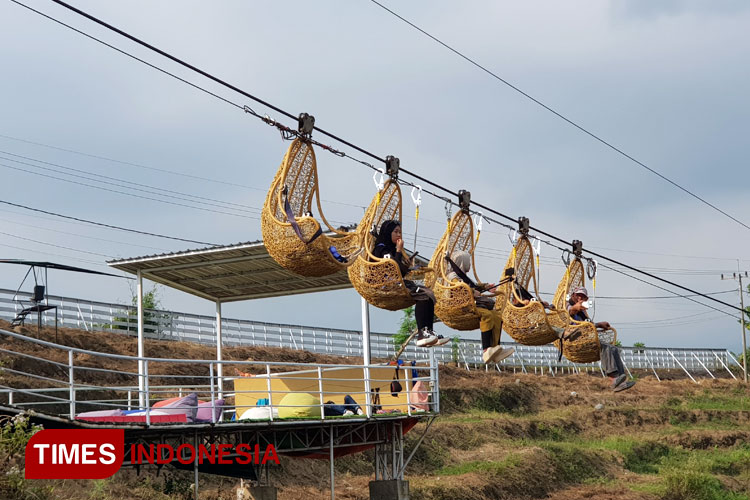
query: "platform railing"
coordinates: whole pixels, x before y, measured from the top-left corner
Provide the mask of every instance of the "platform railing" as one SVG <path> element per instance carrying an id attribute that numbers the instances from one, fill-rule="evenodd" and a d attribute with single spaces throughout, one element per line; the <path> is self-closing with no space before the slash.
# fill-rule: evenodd
<path id="1" fill-rule="evenodd" d="M 295 408 L 316 407 L 320 421 L 333 418 L 338 410 L 327 403 L 327 399 L 341 399 L 346 394 L 353 397 L 362 414 L 352 408 L 353 417 L 367 417 L 394 414 L 436 413 L 439 407 L 436 366 L 423 363 L 413 366 L 368 365 L 371 374 L 378 368 L 382 378 L 372 377 L 368 379 L 372 387 L 386 387 L 393 381 L 394 371 L 398 369 L 406 403 L 378 403 L 363 390 L 365 366 L 353 364 L 320 364 L 283 362 L 176 359 L 140 357 L 104 353 L 60 345 L 0 329 L 0 371 L 3 381 L 0 387 L 0 402 L 73 419 L 83 412 L 107 410 L 136 410 L 135 417 L 144 417 L 142 422 L 149 426 L 162 411 L 181 413 L 185 410 L 210 410 L 208 423 L 225 423 L 237 410 L 237 396 L 246 395 L 244 408 L 257 406 L 259 400 L 267 400 L 260 404 L 268 408 L 268 420 L 275 420 L 275 412 L 282 406 L 279 402 L 285 394 L 301 391 L 275 387 L 271 380 L 301 382 L 305 392 L 318 399 L 313 405 L 293 404 Z M 151 402 L 171 397 L 180 397 L 190 393 L 207 400 L 204 404 L 159 409 L 152 407 Z M 233 382 L 241 378 L 267 381 L 260 389 L 236 391 Z M 416 381 L 424 381 L 420 393 L 429 396 L 417 405 L 412 393 Z M 220 365 L 225 373 L 232 372 L 243 375 L 220 377 Z M 234 398 L 236 404 L 223 404 L 220 399 Z M 39 347 L 44 347 L 45 357 L 35 355 Z M 139 362 L 143 363 L 143 371 L 139 375 L 137 368 Z M 356 369 L 346 376 L 342 369 Z M 400 408 L 399 412 L 388 412 L 396 406 Z M 348 385 L 351 390 L 345 393 L 341 389 Z M 331 383 L 342 388 L 333 391 Z M 225 418 L 214 418 L 223 411 Z"/>
<path id="2" fill-rule="evenodd" d="M 362 357 L 361 331 L 352 330 L 272 323 L 240 319 L 222 318 L 223 346 L 257 346 L 304 350 L 316 353 L 344 356 Z M 438 363 L 451 363 L 471 369 L 499 369 L 536 373 L 553 374 L 586 370 L 600 370 L 597 364 L 579 365 L 559 357 L 555 346 L 527 346 L 503 342 L 503 347 L 515 347 L 516 353 L 497 366 L 488 367 L 483 364 L 481 345 L 478 340 L 461 338 L 454 344 L 431 348 Z M 676 370 L 713 377 L 723 374 L 734 377 L 741 366 L 727 349 L 647 347 L 640 348 L 624 346 L 620 351 L 626 368 L 652 371 Z M 105 331 L 137 335 L 136 307 L 131 306 L 50 295 L 49 304 L 57 306 L 57 317 L 59 326 L 94 331 Z M 212 345 L 216 342 L 216 316 L 200 315 L 162 310 L 146 310 L 144 334 L 146 338 L 154 339 L 188 341 Z M 0 289 L 0 318 L 11 320 L 20 309 L 18 298 L 28 301 L 32 294 L 6 289 Z M 395 351 L 392 334 L 372 332 L 370 338 L 372 358 L 388 359 Z M 405 351 L 404 358 L 425 361 L 430 358 L 429 350 L 410 345 Z M 54 310 L 42 314 L 43 325 L 54 325 L 55 319 Z M 33 326 L 36 318 L 28 318 L 29 326 Z"/>

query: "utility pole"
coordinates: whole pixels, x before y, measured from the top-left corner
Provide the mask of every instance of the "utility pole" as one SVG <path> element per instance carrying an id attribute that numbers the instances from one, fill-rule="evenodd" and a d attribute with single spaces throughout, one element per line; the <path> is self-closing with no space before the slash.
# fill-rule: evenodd
<path id="1" fill-rule="evenodd" d="M 740 302 L 742 311 L 740 315 L 740 322 L 742 329 L 743 368 L 744 374 L 744 380 L 746 384 L 748 381 L 747 357 L 746 330 L 744 300 L 744 291 L 742 282 L 743 278 L 743 273 L 745 278 L 748 278 L 748 271 L 743 272 L 739 271 L 739 259 L 738 262 L 738 272 L 726 277 L 721 273 L 721 280 L 730 279 L 737 279 L 739 282 L 739 286 Z"/>

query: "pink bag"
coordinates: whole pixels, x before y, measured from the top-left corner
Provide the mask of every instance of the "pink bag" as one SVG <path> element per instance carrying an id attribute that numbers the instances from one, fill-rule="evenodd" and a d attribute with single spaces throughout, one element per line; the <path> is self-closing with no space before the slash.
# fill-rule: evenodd
<path id="1" fill-rule="evenodd" d="M 429 411 L 430 408 L 429 401 L 430 390 L 428 385 L 422 381 L 417 381 L 410 390 L 409 397 L 409 401 L 412 411 L 416 410 Z"/>

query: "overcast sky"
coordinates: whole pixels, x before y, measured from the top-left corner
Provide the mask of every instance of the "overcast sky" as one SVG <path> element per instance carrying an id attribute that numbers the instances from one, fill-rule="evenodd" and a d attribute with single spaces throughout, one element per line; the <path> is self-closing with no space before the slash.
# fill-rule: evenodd
<path id="1" fill-rule="evenodd" d="M 473 199 L 514 217 L 528 215 L 533 225 L 568 240 L 581 239 L 588 248 L 704 292 L 736 291 L 715 296 L 738 305 L 737 282 L 720 280 L 719 273 L 750 269 L 750 232 L 551 114 L 366 0 L 263 2 L 134 1 L 108 2 L 73 0 L 77 6 L 291 113 L 310 112 L 318 125 L 377 154 L 400 156 L 402 166 L 455 190 L 470 189 Z M 1 135 L 128 162 L 117 163 L 0 137 L 1 199 L 59 213 L 140 230 L 223 244 L 260 239 L 259 211 L 272 178 L 288 146 L 273 128 L 233 107 L 6 0 L 0 3 Z M 750 171 L 747 166 L 750 71 L 750 3 L 743 1 L 695 1 L 457 2 L 419 0 L 385 4 L 544 103 L 746 223 L 750 225 Z M 0 257 L 48 260 L 102 270 L 105 260 L 193 248 L 197 245 L 99 228 L 0 205 Z M 595 319 L 614 323 L 624 344 L 741 348 L 738 320 L 683 299 L 599 299 Z M 352 290 L 225 305 L 225 316 L 355 329 L 360 327 L 359 296 Z M 358 222 L 374 191 L 370 169 L 319 150 L 320 189 L 327 218 L 338 223 Z M 277 118 L 283 117 L 102 29 L 51 2 L 28 0 L 27 4 L 231 100 Z M 130 301 L 127 280 L 55 272 L 50 277 L 50 293 L 102 301 Z M 505 228 L 485 224 L 478 251 L 478 275 L 485 281 L 496 280 L 511 248 Z M 429 257 L 446 224 L 443 203 L 425 194 L 420 217 L 418 250 Z M 602 268 L 596 294 L 609 297 L 664 296 L 668 293 Z M 564 271 L 558 250 L 542 245 L 541 292 L 551 296 Z M 161 287 L 164 308 L 213 315 L 214 304 Z M 372 310 L 373 331 L 395 331 L 401 313 Z M 123 187 L 125 181 L 192 195 L 192 202 Z M 0 270 L 0 288 L 16 289 L 25 270 L 4 265 Z M 405 204 L 407 241 L 414 237 L 413 205 Z M 89 172 L 81 173 L 13 156 L 9 153 Z M 92 173 L 118 178 L 107 185 L 88 178 Z"/>

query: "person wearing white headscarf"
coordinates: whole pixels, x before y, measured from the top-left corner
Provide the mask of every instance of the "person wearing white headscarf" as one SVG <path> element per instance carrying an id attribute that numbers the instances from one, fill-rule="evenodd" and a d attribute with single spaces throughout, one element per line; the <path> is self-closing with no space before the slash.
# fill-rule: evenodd
<path id="1" fill-rule="evenodd" d="M 502 319 L 499 311 L 495 310 L 495 300 L 491 297 L 482 295 L 481 291 L 472 287 L 477 307 L 477 311 L 480 316 L 480 328 L 483 353 L 483 362 L 488 363 L 496 363 L 513 354 L 515 348 L 503 348 L 499 344 L 502 328 Z M 471 269 L 471 255 L 467 252 L 460 249 L 451 253 L 451 260 L 466 276 Z M 456 271 L 452 271 L 446 274 L 447 281 L 463 281 Z M 487 289 L 494 290 L 494 286 Z"/>

